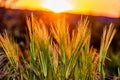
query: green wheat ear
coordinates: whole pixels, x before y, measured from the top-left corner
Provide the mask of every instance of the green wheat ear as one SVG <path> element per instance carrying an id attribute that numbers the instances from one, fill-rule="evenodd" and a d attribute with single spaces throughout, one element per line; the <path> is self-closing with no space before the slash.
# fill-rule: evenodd
<path id="1" fill-rule="evenodd" d="M 107 54 L 108 49 L 113 38 L 116 32 L 116 30 L 113 24 L 110 24 L 109 29 L 108 27 L 108 30 L 106 26 L 103 31 L 103 35 L 101 41 L 100 52 L 100 56 L 99 67 L 99 71 L 102 75 L 104 79 L 105 77 L 105 73 L 103 67 L 104 62 Z"/>

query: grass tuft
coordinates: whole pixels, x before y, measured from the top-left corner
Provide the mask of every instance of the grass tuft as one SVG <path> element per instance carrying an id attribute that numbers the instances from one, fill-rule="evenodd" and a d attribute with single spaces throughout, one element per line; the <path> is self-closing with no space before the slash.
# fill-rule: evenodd
<path id="1" fill-rule="evenodd" d="M 7 63 L 4 63 L 3 58 L 3 54 L 0 54 L 0 60 L 6 65 L 2 65 L 0 61 L 0 70 L 4 68 L 6 69 L 7 74 L 2 77 L 1 79 L 6 79 L 27 80 L 99 80 L 103 78 L 104 78 L 104 74 L 103 74 L 104 68 L 103 64 L 105 60 L 108 48 L 115 34 L 116 30 L 115 28 L 114 30 L 113 24 L 110 24 L 109 29 L 108 30 L 106 26 L 104 30 L 103 31 L 103 35 L 101 41 L 100 55 L 95 48 L 91 47 L 90 46 L 91 35 L 91 31 L 88 27 L 89 23 L 88 19 L 81 19 L 78 23 L 77 27 L 75 29 L 71 30 L 65 19 L 58 19 L 54 22 L 56 23 L 51 23 L 50 27 L 47 27 L 42 20 L 38 20 L 32 13 L 31 17 L 27 17 L 26 21 L 27 23 L 28 34 L 28 38 L 26 42 L 29 42 L 29 48 L 26 54 L 22 53 L 22 52 L 19 47 L 19 45 L 12 39 L 13 38 L 8 36 L 7 32 L 4 33 L 4 36 L 0 35 L 0 45 L 5 53 L 6 58 L 8 59 Z M 103 76 L 97 75 L 99 71 L 102 75 Z M 100 64 L 98 66 L 97 62 L 98 63 Z"/>
<path id="2" fill-rule="evenodd" d="M 113 38 L 116 32 L 116 29 L 114 29 L 114 25 L 113 24 L 110 24 L 109 28 L 108 26 L 108 30 L 106 26 L 103 31 L 103 35 L 101 40 L 100 53 L 99 67 L 99 71 L 103 77 L 104 79 L 105 77 L 105 73 L 103 67 L 104 63 L 107 53 L 108 49 Z"/>

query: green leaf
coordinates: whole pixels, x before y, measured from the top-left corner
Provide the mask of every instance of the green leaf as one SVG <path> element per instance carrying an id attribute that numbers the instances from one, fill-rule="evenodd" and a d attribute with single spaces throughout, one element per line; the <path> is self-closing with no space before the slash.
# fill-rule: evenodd
<path id="1" fill-rule="evenodd" d="M 41 68 L 44 75 L 45 78 L 47 75 L 47 61 L 45 57 L 46 55 L 42 52 L 44 51 L 41 51 L 39 52 L 41 64 Z"/>

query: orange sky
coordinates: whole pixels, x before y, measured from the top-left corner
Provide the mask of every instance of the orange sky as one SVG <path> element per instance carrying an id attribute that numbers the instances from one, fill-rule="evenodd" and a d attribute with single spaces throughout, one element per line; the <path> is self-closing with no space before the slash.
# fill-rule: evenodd
<path id="1" fill-rule="evenodd" d="M 69 9 L 73 12 L 80 13 L 88 14 L 97 15 L 101 15 L 113 17 L 120 17 L 120 7 L 119 3 L 120 5 L 120 0 L 65 0 L 63 1 L 69 2 L 70 5 L 72 5 L 72 9 Z M 47 0 L 17 0 L 19 1 L 15 3 L 17 4 L 12 5 L 13 8 L 18 8 L 33 9 L 41 9 L 45 8 L 43 7 L 43 3 Z M 67 6 L 63 5 L 62 4 L 62 3 L 58 4 L 60 3 L 58 2 L 55 7 L 57 8 L 58 7 L 56 6 L 61 4 L 61 8 L 62 7 L 66 8 L 65 7 Z M 56 1 L 54 0 L 48 0 L 52 3 L 49 3 L 53 5 L 56 3 L 52 1 Z"/>

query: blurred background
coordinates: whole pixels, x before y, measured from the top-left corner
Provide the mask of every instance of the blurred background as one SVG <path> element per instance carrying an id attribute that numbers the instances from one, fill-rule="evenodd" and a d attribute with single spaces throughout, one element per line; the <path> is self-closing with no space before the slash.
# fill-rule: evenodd
<path id="1" fill-rule="evenodd" d="M 26 16 L 30 16 L 32 12 L 37 18 L 39 18 L 44 21 L 45 24 L 49 27 L 50 22 L 54 21 L 56 18 L 57 17 L 61 17 L 65 16 L 67 20 L 67 21 L 73 29 L 81 18 L 81 15 L 83 18 L 88 16 L 88 20 L 90 21 L 89 27 L 91 28 L 92 32 L 91 42 L 91 46 L 92 46 L 98 49 L 100 48 L 100 42 L 102 34 L 103 28 L 111 23 L 115 23 L 114 24 L 117 29 L 117 32 L 110 46 L 107 56 L 108 57 L 112 60 L 111 61 L 107 60 L 105 66 L 106 66 L 106 70 L 110 76 L 117 76 L 118 66 L 120 69 L 120 7 L 118 4 L 120 1 L 118 3 L 118 0 L 114 0 L 112 3 L 113 0 L 111 0 L 111 3 L 109 0 L 103 0 L 104 2 L 96 2 L 95 0 L 91 0 L 90 4 L 87 4 L 90 2 L 85 2 L 81 0 L 75 0 L 75 2 L 70 1 L 75 7 L 70 10 L 62 11 L 56 11 L 61 13 L 55 13 L 54 9 L 50 8 L 49 10 L 48 7 L 50 6 L 45 7 L 40 4 L 41 3 L 45 3 L 41 0 L 36 0 L 36 2 L 32 2 L 32 0 L 25 0 L 27 1 L 21 0 L 0 0 L 0 33 L 3 34 L 4 30 L 5 30 L 15 38 L 15 39 L 23 50 L 24 50 L 26 42 L 25 41 L 26 27 Z M 81 6 L 78 5 L 82 4 L 81 5 Z M 107 4 L 105 3 L 108 2 Z M 48 3 L 47 5 L 49 5 Z M 53 7 L 55 7 L 54 5 Z M 30 5 L 27 5 L 28 4 Z M 63 7 L 64 9 L 64 6 Z"/>

